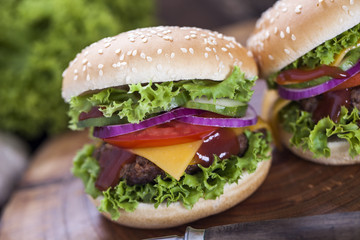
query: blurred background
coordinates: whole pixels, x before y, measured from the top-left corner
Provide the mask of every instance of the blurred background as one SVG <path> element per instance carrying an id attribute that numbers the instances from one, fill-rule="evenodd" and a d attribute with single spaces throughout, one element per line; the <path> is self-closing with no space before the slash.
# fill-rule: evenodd
<path id="1" fill-rule="evenodd" d="M 259 1 L 249 0 L 147 0 L 19 0 L 1 0 L 0 15 L 0 147 L 0 215 L 2 205 L 6 202 L 16 182 L 20 177 L 37 148 L 45 141 L 68 130 L 67 106 L 61 97 L 61 74 L 76 54 L 86 46 L 105 37 L 115 35 L 121 32 L 140 27 L 163 25 L 193 26 L 221 31 L 234 24 L 248 24 L 252 27 L 255 19 L 259 17 L 262 12 L 273 4 L 276 0 L 263 0 Z"/>

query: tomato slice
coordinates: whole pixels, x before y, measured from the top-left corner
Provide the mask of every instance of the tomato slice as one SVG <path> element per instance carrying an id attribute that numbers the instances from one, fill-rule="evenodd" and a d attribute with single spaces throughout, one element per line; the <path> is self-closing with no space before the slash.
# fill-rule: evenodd
<path id="1" fill-rule="evenodd" d="M 151 127 L 138 131 L 127 134 L 121 135 L 114 137 L 103 139 L 105 142 L 124 148 L 134 148 L 153 147 L 173 145 L 178 144 L 190 142 L 202 139 L 208 135 L 220 127 L 206 126 L 194 125 L 174 120 L 167 123 Z"/>
<path id="2" fill-rule="evenodd" d="M 360 85 L 360 73 L 359 73 L 355 75 L 350 78 L 343 83 L 330 90 L 331 91 L 341 90 L 342 89 L 354 87 Z"/>

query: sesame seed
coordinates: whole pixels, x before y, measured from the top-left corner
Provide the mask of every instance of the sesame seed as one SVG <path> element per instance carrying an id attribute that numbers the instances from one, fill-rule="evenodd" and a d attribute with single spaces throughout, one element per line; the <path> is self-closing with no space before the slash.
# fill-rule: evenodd
<path id="1" fill-rule="evenodd" d="M 131 42 L 135 42 L 135 39 L 133 38 L 129 38 L 130 43 Z"/>
<path id="2" fill-rule="evenodd" d="M 112 45 L 109 43 L 107 43 L 103 46 L 106 48 L 107 48 Z"/>
<path id="3" fill-rule="evenodd" d="M 219 59 L 218 55 L 215 55 L 216 60 L 219 61 Z"/>
<path id="4" fill-rule="evenodd" d="M 74 81 L 76 81 L 78 79 L 78 75 L 75 75 L 74 77 Z"/>
<path id="5" fill-rule="evenodd" d="M 274 60 L 274 57 L 273 56 L 269 54 L 268 57 L 270 60 Z"/>
<path id="6" fill-rule="evenodd" d="M 87 58 L 83 59 L 82 64 L 85 64 L 89 61 L 86 59 Z"/>
<path id="7" fill-rule="evenodd" d="M 285 48 L 284 51 L 286 54 L 290 54 L 290 50 Z"/>
<path id="8" fill-rule="evenodd" d="M 253 53 L 249 50 L 248 52 L 247 50 L 247 56 L 252 57 L 253 57 Z"/>
<path id="9" fill-rule="evenodd" d="M 99 64 L 98 67 L 100 69 L 104 68 L 103 67 L 103 64 Z"/>
<path id="10" fill-rule="evenodd" d="M 190 37 L 192 38 L 196 38 L 198 36 L 195 34 L 191 34 Z"/>
<path id="11" fill-rule="evenodd" d="M 103 70 L 100 69 L 99 72 L 99 76 L 103 76 Z"/>
<path id="12" fill-rule="evenodd" d="M 85 72 L 87 68 L 86 64 L 85 66 L 84 64 L 82 71 Z"/>
<path id="13" fill-rule="evenodd" d="M 140 57 L 143 59 L 147 58 L 146 57 L 145 53 L 141 52 Z"/>
<path id="14" fill-rule="evenodd" d="M 78 69 L 75 69 L 74 72 L 74 74 L 77 74 L 78 73 Z"/>
<path id="15" fill-rule="evenodd" d="M 301 13 L 302 5 L 297 5 L 295 9 L 295 13 L 297 13 L 297 14 Z"/>
<path id="16" fill-rule="evenodd" d="M 98 54 L 103 54 L 103 50 L 101 49 L 99 49 L 98 52 Z"/>
<path id="17" fill-rule="evenodd" d="M 280 38 L 284 39 L 285 37 L 285 35 L 283 31 L 280 31 Z"/>
<path id="18" fill-rule="evenodd" d="M 146 43 L 148 40 L 148 38 L 145 38 L 141 41 L 144 43 Z"/>
<path id="19" fill-rule="evenodd" d="M 269 31 L 266 31 L 265 34 L 265 39 L 268 39 L 270 35 Z"/>
<path id="20" fill-rule="evenodd" d="M 194 54 L 194 52 L 193 48 L 189 48 L 189 52 L 192 54 Z"/>
<path id="21" fill-rule="evenodd" d="M 135 50 L 132 52 L 132 56 L 136 56 L 137 52 L 137 50 Z"/>
<path id="22" fill-rule="evenodd" d="M 286 33 L 290 34 L 290 27 L 288 25 L 286 28 Z"/>
<path id="23" fill-rule="evenodd" d="M 183 53 L 187 53 L 187 49 L 185 48 L 180 48 Z"/>
<path id="24" fill-rule="evenodd" d="M 206 47 L 205 50 L 210 52 L 212 50 L 208 47 Z"/>
<path id="25" fill-rule="evenodd" d="M 228 49 L 224 47 L 220 48 L 222 49 L 222 51 L 226 52 L 227 50 Z"/>
<path id="26" fill-rule="evenodd" d="M 174 58 L 175 57 L 175 53 L 173 51 L 170 56 L 172 58 Z"/>
<path id="27" fill-rule="evenodd" d="M 286 12 L 288 9 L 286 7 L 282 9 L 282 12 Z"/>
<path id="28" fill-rule="evenodd" d="M 296 39 L 295 35 L 293 34 L 292 33 L 291 38 L 294 42 Z"/>
<path id="29" fill-rule="evenodd" d="M 148 62 L 151 62 L 152 60 L 153 59 L 149 56 L 146 57 L 146 58 Z"/>
<path id="30" fill-rule="evenodd" d="M 91 75 L 87 74 L 86 79 L 88 81 L 90 81 L 90 76 Z"/>
<path id="31" fill-rule="evenodd" d="M 87 51 L 85 51 L 84 56 L 87 56 L 89 52 Z"/>
<path id="32" fill-rule="evenodd" d="M 127 65 L 127 62 L 122 62 L 118 65 L 123 66 Z"/>
<path id="33" fill-rule="evenodd" d="M 208 58 L 208 53 L 206 51 L 204 54 L 205 58 Z"/>
<path id="34" fill-rule="evenodd" d="M 117 66 L 117 64 L 115 63 L 111 65 L 113 66 L 111 67 L 116 68 Z"/>
<path id="35" fill-rule="evenodd" d="M 162 53 L 162 49 L 158 49 L 157 52 L 157 54 L 161 54 Z"/>
<path id="36" fill-rule="evenodd" d="M 129 56 L 132 54 L 132 50 L 129 50 L 127 53 L 128 57 Z"/>
<path id="37" fill-rule="evenodd" d="M 231 59 L 233 59 L 233 56 L 230 52 L 228 53 Z"/>
<path id="38" fill-rule="evenodd" d="M 271 18 L 270 21 L 271 25 L 275 20 L 274 18 Z"/>
<path id="39" fill-rule="evenodd" d="M 275 27 L 274 29 L 274 33 L 275 35 L 278 31 L 278 27 Z"/>
<path id="40" fill-rule="evenodd" d="M 125 56 L 124 52 L 119 58 L 119 60 L 123 61 Z"/>
<path id="41" fill-rule="evenodd" d="M 216 53 L 216 49 L 214 47 L 213 49 L 214 53 Z"/>
<path id="42" fill-rule="evenodd" d="M 116 49 L 115 52 L 117 54 L 119 54 L 121 51 L 121 49 Z"/>

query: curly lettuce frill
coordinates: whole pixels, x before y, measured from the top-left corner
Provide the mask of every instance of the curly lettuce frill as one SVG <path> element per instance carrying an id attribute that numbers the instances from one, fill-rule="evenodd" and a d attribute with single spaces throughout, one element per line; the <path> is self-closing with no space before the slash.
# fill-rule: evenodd
<path id="1" fill-rule="evenodd" d="M 215 199 L 222 194 L 226 183 L 237 183 L 245 171 L 250 172 L 255 172 L 258 162 L 270 159 L 270 148 L 269 143 L 271 140 L 270 132 L 265 139 L 262 133 L 254 133 L 247 130 L 245 132 L 249 142 L 249 146 L 244 156 L 240 157 L 234 155 L 227 159 L 220 161 L 215 155 L 215 160 L 211 166 L 207 168 L 200 166 L 200 171 L 193 175 L 185 174 L 178 181 L 167 174 L 165 178 L 158 177 L 150 184 L 128 186 L 125 180 L 120 181 L 118 185 L 105 191 L 101 192 L 95 188 L 94 184 L 100 169 L 97 161 L 92 155 L 95 146 L 90 145 L 86 145 L 77 155 L 74 160 L 74 165 L 72 171 L 74 175 L 82 179 L 85 187 L 85 192 L 95 198 L 101 195 L 103 196 L 99 210 L 103 212 L 108 212 L 114 220 L 118 219 L 120 215 L 119 208 L 130 212 L 135 210 L 139 203 L 152 203 L 156 209 L 162 203 L 170 204 L 178 201 L 182 203 L 184 207 L 191 209 L 196 202 L 201 198 L 208 199 Z"/>
<path id="2" fill-rule="evenodd" d="M 180 105 L 174 104 L 174 100 L 180 95 L 189 100 L 201 97 L 206 97 L 210 99 L 229 98 L 247 104 L 253 94 L 252 87 L 254 86 L 256 78 L 250 79 L 246 79 L 244 73 L 240 70 L 238 66 L 235 66 L 233 72 L 223 81 L 197 80 L 178 81 L 178 82 L 149 83 L 144 85 L 136 84 L 129 85 L 129 90 L 114 88 L 105 89 L 97 93 L 72 98 L 70 102 L 70 108 L 69 113 L 70 119 L 70 128 L 74 130 L 79 128 L 77 125 L 79 116 L 81 112 L 89 112 L 93 106 L 97 106 L 103 113 L 105 117 L 110 117 L 116 115 L 130 123 L 137 123 L 154 114 L 170 110 Z"/>
<path id="3" fill-rule="evenodd" d="M 352 158 L 360 154 L 360 130 L 358 124 L 360 119 L 359 115 L 359 111 L 356 107 L 351 111 L 344 107 L 341 108 L 339 119 L 337 124 L 328 117 L 321 119 L 316 125 L 312 120 L 311 113 L 299 110 L 299 103 L 293 102 L 279 112 L 279 116 L 280 122 L 286 131 L 293 134 L 292 138 L 290 140 L 291 144 L 297 147 L 300 147 L 305 150 L 309 150 L 314 153 L 314 158 L 323 157 L 330 157 L 330 150 L 328 146 L 328 139 L 335 136 L 339 138 L 344 139 L 350 143 L 349 154 Z"/>

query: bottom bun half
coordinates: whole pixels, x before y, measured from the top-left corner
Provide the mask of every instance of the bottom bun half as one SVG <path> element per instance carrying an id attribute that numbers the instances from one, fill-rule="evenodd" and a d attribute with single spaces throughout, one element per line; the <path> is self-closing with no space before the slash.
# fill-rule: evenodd
<path id="1" fill-rule="evenodd" d="M 314 154 L 311 151 L 300 148 L 293 146 L 291 146 L 290 141 L 292 134 L 285 131 L 279 125 L 280 136 L 282 143 L 292 152 L 296 155 L 307 160 L 321 164 L 328 165 L 348 165 L 360 163 L 360 155 L 358 155 L 353 158 L 349 155 L 349 149 L 350 145 L 346 140 L 330 141 L 328 142 L 328 146 L 330 150 L 330 157 L 324 157 L 314 158 Z"/>
<path id="2" fill-rule="evenodd" d="M 258 189 L 268 174 L 271 164 L 271 160 L 266 160 L 259 163 L 258 164 L 256 171 L 250 174 L 245 172 L 239 181 L 230 185 L 226 184 L 224 188 L 224 192 L 221 196 L 214 200 L 210 200 L 200 199 L 190 210 L 185 208 L 180 202 L 173 203 L 168 206 L 163 202 L 158 208 L 154 208 L 154 204 L 140 203 L 134 212 L 128 212 L 121 210 L 120 218 L 116 222 L 122 225 L 138 228 L 151 229 L 167 228 L 180 225 L 222 212 L 234 206 L 245 199 Z M 101 197 L 94 199 L 89 197 L 96 206 L 100 206 Z M 106 213 L 101 213 L 107 218 L 111 220 L 110 214 Z"/>

